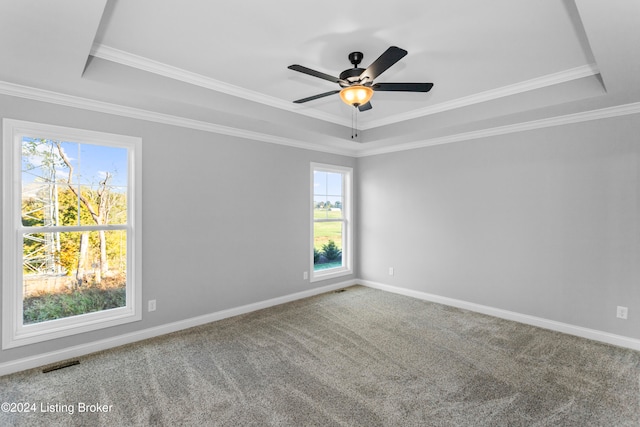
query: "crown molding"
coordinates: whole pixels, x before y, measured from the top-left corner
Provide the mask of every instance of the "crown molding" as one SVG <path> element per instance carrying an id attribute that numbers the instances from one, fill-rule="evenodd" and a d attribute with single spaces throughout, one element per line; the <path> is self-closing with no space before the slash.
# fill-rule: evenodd
<path id="1" fill-rule="evenodd" d="M 596 64 L 589 64 L 552 74 L 536 78 L 491 90 L 441 103 L 399 114 L 386 117 L 367 124 L 363 126 L 363 130 L 367 130 L 446 111 L 469 106 L 476 104 L 547 87 L 599 74 L 598 68 Z"/>
<path id="2" fill-rule="evenodd" d="M 313 109 L 307 109 L 287 101 L 227 83 L 147 58 L 100 44 L 94 44 L 91 50 L 92 56 L 173 79 L 280 109 L 344 126 L 351 127 L 350 119 L 340 117 Z M 480 103 L 563 83 L 598 74 L 599 70 L 595 63 L 578 67 L 491 90 L 418 109 L 403 113 L 390 116 L 367 123 L 363 123 L 360 130 L 366 130 Z"/>
<path id="3" fill-rule="evenodd" d="M 370 149 L 364 148 L 339 149 L 258 132 L 246 130 L 130 107 L 94 100 L 6 82 L 0 81 L 0 94 L 76 108 L 187 128 L 286 146 L 353 157 L 362 157 L 410 150 L 449 143 L 457 142 L 569 124 L 640 113 L 640 102 L 626 104 L 514 124 L 490 128 L 390 146 Z"/>
<path id="4" fill-rule="evenodd" d="M 107 46 L 99 44 L 94 44 L 89 55 L 99 58 L 176 80 L 262 104 L 272 107 L 345 126 L 350 126 L 350 120 L 313 109 L 306 109 L 297 104 L 227 83 L 147 58 Z"/>
<path id="5" fill-rule="evenodd" d="M 471 140 L 494 136 L 564 125 L 628 115 L 640 113 L 640 102 L 587 111 L 509 125 L 502 126 L 429 139 L 386 147 L 360 150 L 354 157 L 362 157 L 410 150 L 449 143 Z"/>
<path id="6" fill-rule="evenodd" d="M 348 156 L 353 156 L 353 150 L 333 148 L 312 143 L 307 143 L 288 138 L 201 121 L 181 117 L 137 108 L 124 106 L 36 88 L 0 81 L 0 94 L 76 108 L 148 121 L 226 135 L 246 139 L 310 150 Z"/>

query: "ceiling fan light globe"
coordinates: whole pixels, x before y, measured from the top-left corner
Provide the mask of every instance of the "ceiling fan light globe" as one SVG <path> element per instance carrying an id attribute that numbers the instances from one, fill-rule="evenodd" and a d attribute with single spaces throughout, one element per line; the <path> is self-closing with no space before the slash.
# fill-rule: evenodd
<path id="1" fill-rule="evenodd" d="M 340 93 L 341 99 L 348 105 L 356 107 L 360 105 L 366 104 L 371 98 L 373 94 L 373 90 L 369 87 L 364 86 L 360 85 L 354 85 L 342 89 Z"/>
<path id="2" fill-rule="evenodd" d="M 352 103 L 355 98 L 355 94 L 353 90 L 344 90 L 344 100 L 348 102 L 346 103 Z"/>

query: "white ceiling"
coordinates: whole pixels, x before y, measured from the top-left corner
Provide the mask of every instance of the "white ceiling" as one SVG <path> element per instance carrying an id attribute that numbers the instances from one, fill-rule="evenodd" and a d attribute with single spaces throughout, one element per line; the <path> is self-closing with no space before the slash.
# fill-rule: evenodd
<path id="1" fill-rule="evenodd" d="M 560 118 L 582 117 L 595 111 L 634 111 L 640 95 L 640 2 L 628 0 L 490 0 L 481 2 L 465 0 L 397 0 L 392 3 L 372 0 L 364 4 L 332 0 L 316 3 L 293 0 L 232 2 L 149 0 L 26 0 L 0 2 L 0 93 L 27 97 L 279 143 L 353 155 L 364 155 L 491 134 L 497 130 L 525 128 L 533 123 L 553 125 Z M 392 44 L 408 50 L 408 55 L 377 78 L 375 82 L 434 82 L 430 93 L 374 93 L 372 110 L 357 114 L 359 138 L 351 140 L 352 107 L 345 106 L 336 95 L 303 104 L 292 104 L 293 100 L 340 88 L 336 84 L 286 69 L 289 64 L 300 64 L 335 76 L 351 66 L 347 57 L 352 50 L 364 52 L 364 68 Z"/>

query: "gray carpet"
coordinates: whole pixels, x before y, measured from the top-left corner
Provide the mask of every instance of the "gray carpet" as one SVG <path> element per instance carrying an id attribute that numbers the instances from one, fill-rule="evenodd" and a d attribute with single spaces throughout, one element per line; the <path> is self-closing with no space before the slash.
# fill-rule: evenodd
<path id="1" fill-rule="evenodd" d="M 78 365 L 44 374 L 38 369 L 0 378 L 0 402 L 27 402 L 37 404 L 36 413 L 20 414 L 0 412 L 0 425 L 103 425 L 356 426 L 640 426 L 640 353 L 478 314 L 355 285 L 343 292 L 324 294 L 81 358 Z M 79 412 L 79 403 L 107 405 L 108 412 L 101 413 Z"/>

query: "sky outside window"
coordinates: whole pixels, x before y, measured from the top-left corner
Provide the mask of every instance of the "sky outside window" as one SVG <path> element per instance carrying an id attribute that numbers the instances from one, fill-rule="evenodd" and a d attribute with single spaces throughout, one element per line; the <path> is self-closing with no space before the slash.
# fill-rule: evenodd
<path id="1" fill-rule="evenodd" d="M 324 171 L 314 171 L 314 204 L 330 202 L 333 207 L 338 201 L 342 206 L 343 198 L 342 192 L 343 188 L 342 182 L 343 178 L 341 173 L 328 172 Z"/>
<path id="2" fill-rule="evenodd" d="M 87 185 L 95 185 L 104 180 L 107 172 L 111 174 L 110 186 L 116 191 L 122 191 L 126 188 L 128 179 L 128 150 L 123 148 L 72 142 L 61 142 L 61 146 L 74 169 L 73 173 L 72 182 L 76 184 Z M 55 143 L 49 140 L 41 140 L 30 137 L 23 137 L 22 142 L 23 147 L 22 162 L 22 180 L 23 184 L 33 183 L 38 178 L 42 179 L 47 160 L 53 156 L 59 159 L 59 155 Z M 59 162 L 55 166 L 57 179 L 68 179 L 69 170 Z M 29 149 L 35 142 L 38 147 Z"/>

